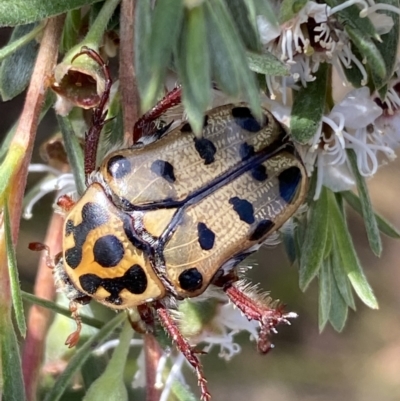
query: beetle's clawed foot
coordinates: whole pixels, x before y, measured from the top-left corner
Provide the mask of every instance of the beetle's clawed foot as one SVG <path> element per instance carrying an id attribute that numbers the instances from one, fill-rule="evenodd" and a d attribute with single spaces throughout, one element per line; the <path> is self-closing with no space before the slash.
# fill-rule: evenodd
<path id="1" fill-rule="evenodd" d="M 75 321 L 77 326 L 75 331 L 68 336 L 65 343 L 69 348 L 72 348 L 76 346 L 79 341 L 82 327 L 82 322 L 78 312 L 78 306 L 75 301 L 71 301 L 69 306 L 70 312 L 71 310 L 72 317 Z"/>
<path id="2" fill-rule="evenodd" d="M 280 324 L 290 324 L 289 319 L 296 318 L 297 314 L 293 312 L 284 313 L 284 305 L 273 302 L 269 299 L 261 296 L 251 289 L 246 288 L 240 289 L 236 285 L 231 285 L 224 289 L 230 300 L 249 320 L 254 320 L 260 322 L 260 329 L 257 344 L 259 352 L 264 354 L 268 352 L 273 346 L 270 341 L 270 335 L 277 332 L 276 327 Z"/>

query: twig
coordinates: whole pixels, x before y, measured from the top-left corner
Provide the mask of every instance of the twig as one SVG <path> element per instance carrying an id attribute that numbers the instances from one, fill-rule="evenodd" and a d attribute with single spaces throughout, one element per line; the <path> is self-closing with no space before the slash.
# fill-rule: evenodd
<path id="1" fill-rule="evenodd" d="M 155 385 L 156 381 L 157 369 L 162 353 L 162 351 L 156 339 L 153 335 L 148 333 L 149 334 L 144 334 L 144 349 L 145 355 L 146 377 L 146 401 L 159 401 L 161 394 L 161 389 L 157 389 Z"/>
<path id="2" fill-rule="evenodd" d="M 119 73 L 121 97 L 122 101 L 123 120 L 125 144 L 131 144 L 136 142 L 138 138 L 133 138 L 133 126 L 139 116 L 139 101 L 138 90 L 136 82 L 136 76 L 134 68 L 134 22 L 135 0 L 122 0 L 121 7 L 120 36 L 120 68 Z"/>

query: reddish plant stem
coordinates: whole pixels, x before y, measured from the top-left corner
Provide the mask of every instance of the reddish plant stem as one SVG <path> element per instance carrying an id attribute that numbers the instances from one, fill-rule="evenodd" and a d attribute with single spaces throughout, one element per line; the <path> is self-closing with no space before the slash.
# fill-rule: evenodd
<path id="1" fill-rule="evenodd" d="M 162 355 L 162 351 L 155 337 L 151 333 L 147 333 L 143 335 L 144 343 L 145 360 L 146 372 L 146 401 L 158 401 L 160 398 L 161 390 L 155 387 L 157 369 L 159 361 Z"/>
<path id="2" fill-rule="evenodd" d="M 40 368 L 43 358 L 44 349 L 46 336 L 50 325 L 51 313 L 48 309 L 34 305 L 30 307 L 27 323 L 27 335 L 22 354 L 22 366 L 27 400 L 32 401 L 36 400 L 37 388 L 38 380 L 40 376 Z M 40 260 L 34 288 L 34 294 L 39 297 L 49 300 L 53 300 L 55 296 L 55 289 L 52 271 L 49 267 L 45 256 Z M 48 228 L 45 243 L 53 252 L 58 253 L 61 249 L 63 217 L 54 213 Z"/>
<path id="3" fill-rule="evenodd" d="M 121 5 L 120 38 L 120 65 L 119 69 L 120 89 L 122 101 L 123 120 L 125 144 L 130 145 L 140 139 L 132 136 L 134 124 L 139 116 L 139 99 L 134 66 L 134 23 L 135 0 L 122 0 Z"/>

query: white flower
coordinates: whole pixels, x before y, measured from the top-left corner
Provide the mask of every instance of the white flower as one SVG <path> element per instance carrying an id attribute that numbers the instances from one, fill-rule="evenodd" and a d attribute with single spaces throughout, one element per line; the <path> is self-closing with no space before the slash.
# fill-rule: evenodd
<path id="1" fill-rule="evenodd" d="M 348 0 L 333 8 L 323 4 L 319 4 L 313 1 L 308 1 L 302 9 L 290 20 L 277 27 L 272 24 L 262 16 L 257 16 L 257 24 L 261 42 L 265 48 L 290 66 L 291 77 L 267 77 L 268 88 L 274 99 L 278 90 L 284 98 L 287 86 L 295 90 L 298 82 L 306 88 L 307 82 L 315 81 L 315 74 L 321 63 L 329 63 L 334 66 L 344 83 L 346 79 L 342 69 L 348 69 L 355 65 L 362 74 L 362 86 L 367 83 L 368 76 L 363 63 L 353 54 L 350 40 L 343 26 L 339 25 L 334 14 L 358 2 L 363 6 L 362 15 L 368 12 L 368 4 L 363 0 Z M 370 16 L 379 34 L 388 33 L 393 25 L 393 19 L 384 14 L 378 14 L 370 11 Z"/>
<path id="2" fill-rule="evenodd" d="M 319 197 L 322 184 L 335 191 L 350 189 L 354 184 L 354 179 L 348 165 L 346 149 L 353 149 L 357 158 L 357 164 L 360 174 L 364 176 L 371 176 L 375 174 L 379 165 L 378 158 L 378 151 L 390 158 L 395 154 L 390 147 L 376 140 L 374 133 L 377 128 L 376 123 L 383 110 L 371 99 L 368 88 L 361 88 L 349 92 L 340 103 L 334 106 L 329 115 L 323 117 L 319 129 L 310 142 L 310 147 L 305 157 L 305 161 L 309 174 L 313 171 L 315 163 L 318 169 L 317 184 L 315 199 Z"/>

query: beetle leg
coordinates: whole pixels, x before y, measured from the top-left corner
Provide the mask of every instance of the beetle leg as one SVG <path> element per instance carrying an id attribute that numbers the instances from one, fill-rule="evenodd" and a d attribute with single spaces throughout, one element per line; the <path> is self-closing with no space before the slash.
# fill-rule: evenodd
<path id="1" fill-rule="evenodd" d="M 70 211 L 75 205 L 76 204 L 71 197 L 65 194 L 59 197 L 56 204 L 60 208 L 62 212 L 66 213 Z"/>
<path id="2" fill-rule="evenodd" d="M 169 92 L 151 109 L 140 117 L 137 121 L 134 126 L 133 133 L 133 141 L 134 145 L 143 135 L 149 135 L 155 132 L 157 129 L 155 122 L 155 120 L 165 113 L 168 109 L 181 103 L 181 88 L 179 85 Z"/>
<path id="3" fill-rule="evenodd" d="M 290 324 L 289 319 L 297 317 L 297 314 L 292 312 L 288 313 L 284 313 L 284 305 L 275 303 L 266 299 L 258 299 L 245 288 L 242 290 L 235 285 L 231 284 L 224 288 L 224 290 L 233 304 L 250 320 L 255 320 L 259 322 L 261 327 L 259 332 L 259 336 L 257 344 L 258 348 L 261 353 L 267 353 L 273 346 L 270 341 L 270 334 L 276 332 L 276 326 L 282 323 Z"/>
<path id="4" fill-rule="evenodd" d="M 201 399 L 204 401 L 209 401 L 211 397 L 207 387 L 207 381 L 204 376 L 202 369 L 202 366 L 195 352 L 190 345 L 188 341 L 184 338 L 175 322 L 166 308 L 161 303 L 157 302 L 154 305 L 157 314 L 162 325 L 168 334 L 169 334 L 180 351 L 185 357 L 189 363 L 194 369 L 196 373 L 198 381 L 201 391 Z"/>
<path id="5" fill-rule="evenodd" d="M 72 317 L 75 321 L 77 326 L 76 330 L 68 336 L 65 343 L 69 348 L 73 348 L 78 342 L 80 337 L 80 333 L 82 328 L 82 323 L 81 318 L 78 311 L 78 305 L 76 301 L 71 301 L 69 306 L 70 312 L 71 310 Z"/>

